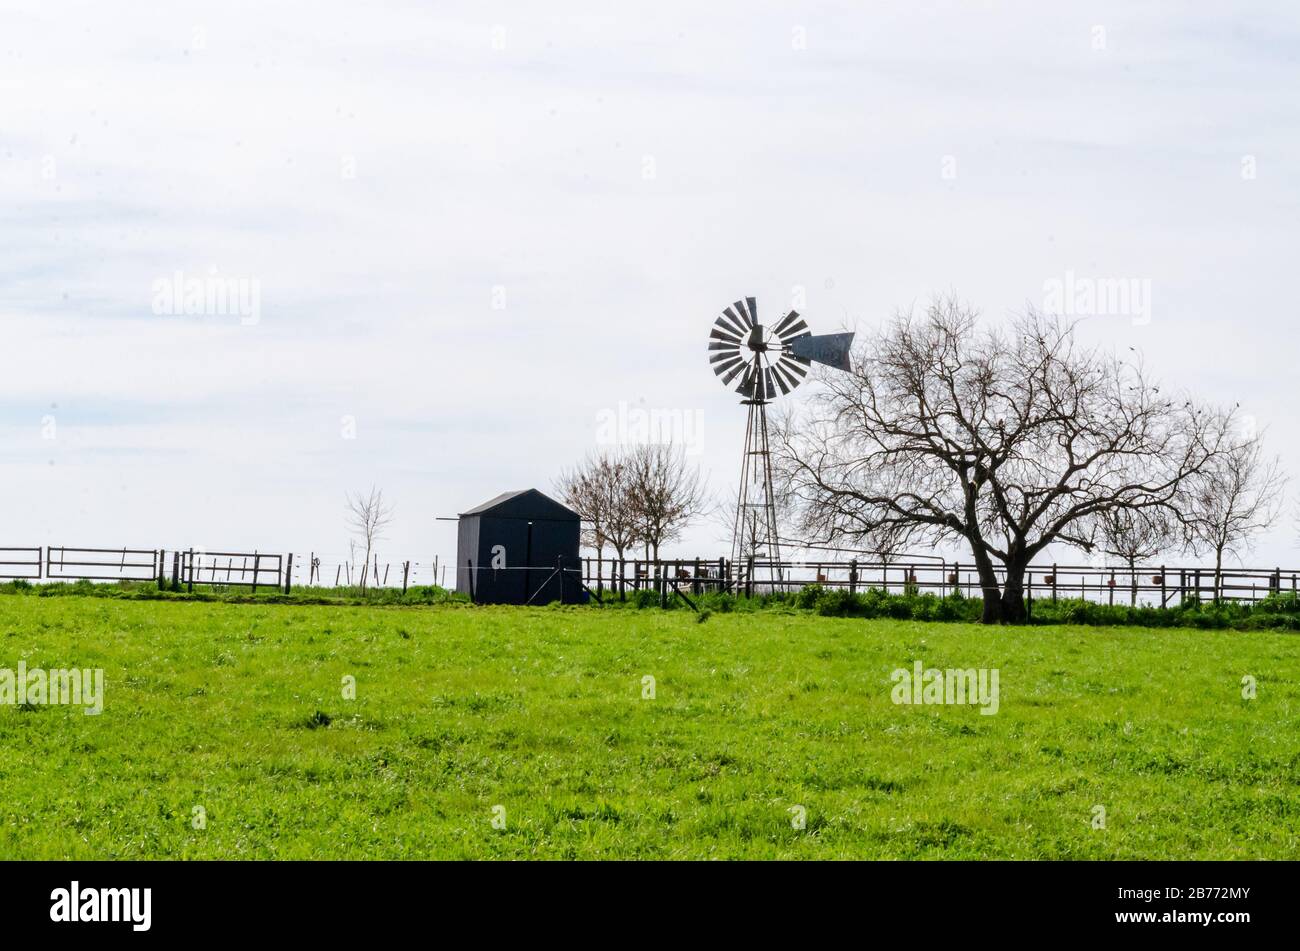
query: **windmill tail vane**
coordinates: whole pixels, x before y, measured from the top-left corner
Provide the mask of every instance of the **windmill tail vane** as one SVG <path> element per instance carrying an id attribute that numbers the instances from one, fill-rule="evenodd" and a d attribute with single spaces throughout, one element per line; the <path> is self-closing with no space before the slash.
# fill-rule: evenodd
<path id="1" fill-rule="evenodd" d="M 741 404 L 747 407 L 746 433 L 732 543 L 732 561 L 738 565 L 750 558 L 766 564 L 770 583 L 775 587 L 783 586 L 775 496 L 773 489 L 766 405 L 778 397 L 787 395 L 805 380 L 812 362 L 846 371 L 850 369 L 849 355 L 854 333 L 814 335 L 797 311 L 790 310 L 769 328 L 760 323 L 755 297 L 746 297 L 723 309 L 715 321 L 709 339 L 709 362 L 720 381 L 742 396 Z"/>

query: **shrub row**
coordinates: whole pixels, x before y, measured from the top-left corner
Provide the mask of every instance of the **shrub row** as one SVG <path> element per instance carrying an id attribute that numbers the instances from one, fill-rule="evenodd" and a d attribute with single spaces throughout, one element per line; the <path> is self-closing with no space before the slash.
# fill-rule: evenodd
<path id="1" fill-rule="evenodd" d="M 1203 603 L 1190 599 L 1185 603 L 1167 607 L 1105 605 L 1082 599 L 1038 600 L 1033 601 L 1030 623 L 1108 626 L 1227 628 L 1241 629 L 1274 628 L 1300 631 L 1300 600 L 1290 592 L 1269 597 L 1253 605 L 1233 602 Z M 899 619 L 903 620 L 977 622 L 982 614 L 982 600 L 955 593 L 944 596 L 928 593 L 892 594 L 873 588 L 860 593 L 812 584 L 789 593 L 771 593 L 748 598 L 729 594 L 705 593 L 691 599 L 701 611 L 716 613 L 781 609 L 810 611 L 822 616 Z M 658 607 L 659 599 L 654 590 L 629 591 L 626 603 L 607 598 L 606 605 L 640 609 Z M 683 602 L 675 596 L 668 601 L 669 609 L 687 609 Z"/>
<path id="2" fill-rule="evenodd" d="M 914 592 L 895 594 L 872 588 L 859 593 L 812 584 L 787 593 L 771 593 L 747 597 L 709 591 L 691 599 L 702 613 L 777 611 L 806 611 L 829 617 L 883 618 L 936 622 L 978 622 L 982 612 L 982 601 L 956 592 L 945 596 Z M 406 593 L 394 588 L 373 589 L 301 587 L 286 594 L 274 589 L 262 589 L 254 594 L 248 586 L 195 586 L 195 592 L 160 590 L 150 582 L 93 583 L 86 581 L 40 584 L 19 580 L 0 584 L 0 593 L 45 597 L 75 595 L 138 600 L 182 600 L 259 603 L 362 605 L 428 605 L 469 602 L 467 596 L 438 586 L 412 586 Z M 1106 626 L 1173 627 L 1300 630 L 1300 599 L 1288 591 L 1251 604 L 1233 602 L 1203 603 L 1194 599 L 1168 607 L 1105 605 L 1081 599 L 1034 600 L 1030 623 Z M 605 606 L 623 609 L 658 608 L 658 593 L 644 589 L 628 592 L 625 603 L 607 595 Z M 673 596 L 667 603 L 670 610 L 686 610 L 685 602 Z"/>

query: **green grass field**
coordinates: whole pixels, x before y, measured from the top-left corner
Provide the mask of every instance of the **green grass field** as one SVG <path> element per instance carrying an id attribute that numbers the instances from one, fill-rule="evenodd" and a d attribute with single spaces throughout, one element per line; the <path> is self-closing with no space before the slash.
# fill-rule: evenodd
<path id="1" fill-rule="evenodd" d="M 687 611 L 438 607 L 348 607 L 120 601 L 100 598 L 4 596 L 0 598 L 0 668 L 103 667 L 106 679 L 103 714 L 87 717 L 77 708 L 0 706 L 0 855 L 19 859 L 88 858 L 1294 858 L 1300 851 L 1300 639 L 1287 632 L 1063 627 L 987 629 L 969 625 L 825 618 L 791 611 L 715 615 L 700 624 Z M 919 660 L 929 667 L 998 668 L 1001 709 L 989 717 L 973 706 L 903 706 L 892 703 L 890 672 Z M 1257 678 L 1257 699 L 1241 698 L 1246 675 Z M 791 808 L 806 810 L 806 828 L 793 829 Z M 347 675 L 356 677 L 356 699 L 341 696 Z M 642 699 L 646 675 L 655 677 L 655 699 Z M 1092 827 L 1097 805 L 1106 808 L 1105 829 Z M 194 807 L 205 810 L 206 827 L 193 828 Z"/>

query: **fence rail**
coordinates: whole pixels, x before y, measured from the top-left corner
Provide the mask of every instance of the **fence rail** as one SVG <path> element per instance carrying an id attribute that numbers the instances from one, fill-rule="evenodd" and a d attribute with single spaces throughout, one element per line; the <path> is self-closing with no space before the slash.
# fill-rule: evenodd
<path id="1" fill-rule="evenodd" d="M 0 579 L 15 580 L 39 580 L 42 575 L 42 548 L 11 548 L 0 548 Z"/>
<path id="2" fill-rule="evenodd" d="M 436 557 L 424 564 L 415 561 L 383 562 L 376 556 L 371 564 L 363 565 L 341 558 L 329 561 L 313 552 L 301 553 L 216 551 L 193 548 L 106 548 L 79 546 L 38 546 L 30 547 L 0 547 L 0 582 L 17 580 L 56 582 L 76 581 L 158 583 L 159 587 L 185 588 L 192 591 L 195 585 L 232 586 L 289 591 L 295 586 L 391 587 L 406 590 L 411 585 L 446 582 L 446 566 Z"/>
<path id="3" fill-rule="evenodd" d="M 446 562 L 382 561 L 377 557 L 363 567 L 340 555 L 337 559 L 316 553 L 244 552 L 162 548 L 0 547 L 0 580 L 156 582 L 162 587 L 193 589 L 194 585 L 222 585 L 289 591 L 294 585 L 402 588 L 415 584 L 448 582 Z M 618 559 L 583 557 L 577 567 L 565 566 L 563 572 L 599 595 L 649 589 L 666 596 L 721 591 L 751 595 L 815 584 L 857 592 L 873 588 L 892 593 L 916 591 L 979 597 L 982 591 L 972 563 L 937 559 L 879 561 L 865 552 L 862 558 L 772 562 L 754 558 L 735 563 L 726 558 Z M 1300 569 L 1226 567 L 1216 576 L 1213 567 L 1152 565 L 1124 566 L 1047 564 L 1030 566 L 1024 591 L 1030 599 L 1083 598 L 1102 603 L 1170 606 L 1191 599 L 1254 602 L 1280 592 L 1300 593 Z M 541 573 L 553 566 L 535 566 L 528 570 Z M 999 569 L 994 571 L 1000 584 L 1005 574 Z"/>
<path id="4" fill-rule="evenodd" d="M 49 580 L 81 580 L 102 581 L 125 580 L 148 581 L 157 576 L 158 554 L 156 550 L 132 549 L 128 548 L 112 549 L 51 546 L 45 549 L 45 577 Z"/>
<path id="5" fill-rule="evenodd" d="M 970 562 L 853 560 L 775 562 L 751 559 L 736 564 L 727 559 L 620 560 L 583 558 L 582 581 L 595 591 L 662 590 L 664 578 L 696 594 L 711 590 L 748 594 L 795 589 L 812 584 L 858 592 L 873 588 L 892 593 L 912 591 L 980 597 L 982 593 L 978 573 Z M 1167 606 L 1191 599 L 1254 602 L 1283 591 L 1296 593 L 1300 587 L 1300 569 L 1223 568 L 1216 577 L 1214 568 L 1158 565 L 1114 566 L 1049 564 L 1031 566 L 1025 577 L 1025 595 L 1035 599 L 1082 598 L 1102 603 Z M 999 585 L 1005 581 L 1005 571 L 994 569 Z"/>

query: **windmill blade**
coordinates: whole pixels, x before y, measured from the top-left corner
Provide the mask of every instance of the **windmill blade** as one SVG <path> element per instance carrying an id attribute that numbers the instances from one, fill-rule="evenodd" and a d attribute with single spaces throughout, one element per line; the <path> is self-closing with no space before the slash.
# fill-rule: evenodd
<path id="1" fill-rule="evenodd" d="M 726 363 L 730 366 L 730 360 L 742 359 L 738 351 L 733 351 L 714 354 L 709 360 L 710 364 Z"/>
<path id="2" fill-rule="evenodd" d="M 769 376 L 769 387 L 773 379 L 781 391 L 782 395 L 788 395 L 791 389 L 777 367 L 773 366 L 768 368 L 767 372 Z"/>
<path id="3" fill-rule="evenodd" d="M 748 325 L 737 313 L 733 307 L 727 307 L 717 321 L 718 325 L 726 327 L 738 335 L 743 338 L 748 332 Z"/>
<path id="4" fill-rule="evenodd" d="M 802 382 L 807 373 L 804 365 L 787 353 L 782 353 L 778 366 L 788 374 L 790 374 L 796 383 Z M 807 364 L 806 360 L 803 364 Z"/>
<path id="5" fill-rule="evenodd" d="M 741 342 L 741 336 L 734 333 L 728 329 L 717 327 L 710 332 L 710 339 L 715 340 L 723 340 L 733 344 L 739 346 Z"/>
<path id="6" fill-rule="evenodd" d="M 731 307 L 724 309 L 723 313 L 715 322 L 715 327 L 734 334 L 738 337 L 744 337 L 748 332 L 748 326 L 737 316 Z"/>
<path id="7" fill-rule="evenodd" d="M 773 333 L 782 337 L 785 328 L 795 321 L 799 319 L 799 315 L 797 311 L 791 309 L 773 328 Z"/>
<path id="8" fill-rule="evenodd" d="M 745 300 L 750 318 L 754 323 L 758 323 L 758 318 L 756 300 L 754 297 L 746 297 Z"/>
<path id="9" fill-rule="evenodd" d="M 733 311 L 739 314 L 745 325 L 746 329 L 752 328 L 755 322 L 748 312 L 744 302 L 739 300 L 733 303 L 732 308 L 728 308 L 724 313 Z"/>
<path id="10" fill-rule="evenodd" d="M 786 382 L 789 388 L 783 391 L 787 393 L 799 385 L 802 381 L 803 377 L 792 372 L 789 366 L 796 366 L 798 365 L 781 359 L 774 367 L 778 380 Z"/>
<path id="11" fill-rule="evenodd" d="M 853 332 L 833 334 L 819 335 L 806 334 L 790 342 L 788 349 L 796 358 L 814 361 L 844 371 L 850 370 L 849 352 L 854 336 Z"/>
<path id="12" fill-rule="evenodd" d="M 746 371 L 746 377 L 748 377 L 750 368 L 749 364 L 745 361 L 741 360 L 722 377 L 722 383 L 727 386 L 742 370 Z M 742 387 L 745 382 L 742 380 Z"/>
<path id="13" fill-rule="evenodd" d="M 785 342 L 798 335 L 811 332 L 805 322 L 795 314 L 796 322 L 784 329 L 779 335 L 781 340 Z"/>
<path id="14" fill-rule="evenodd" d="M 739 357 L 732 357 L 726 362 L 720 363 L 714 367 L 715 375 L 722 377 L 728 371 L 734 368 L 741 362 Z"/>
<path id="15" fill-rule="evenodd" d="M 756 388 L 761 385 L 758 375 L 757 368 L 755 364 L 751 362 L 746 364 L 744 376 L 741 379 L 736 391 L 749 399 L 755 398 Z"/>

